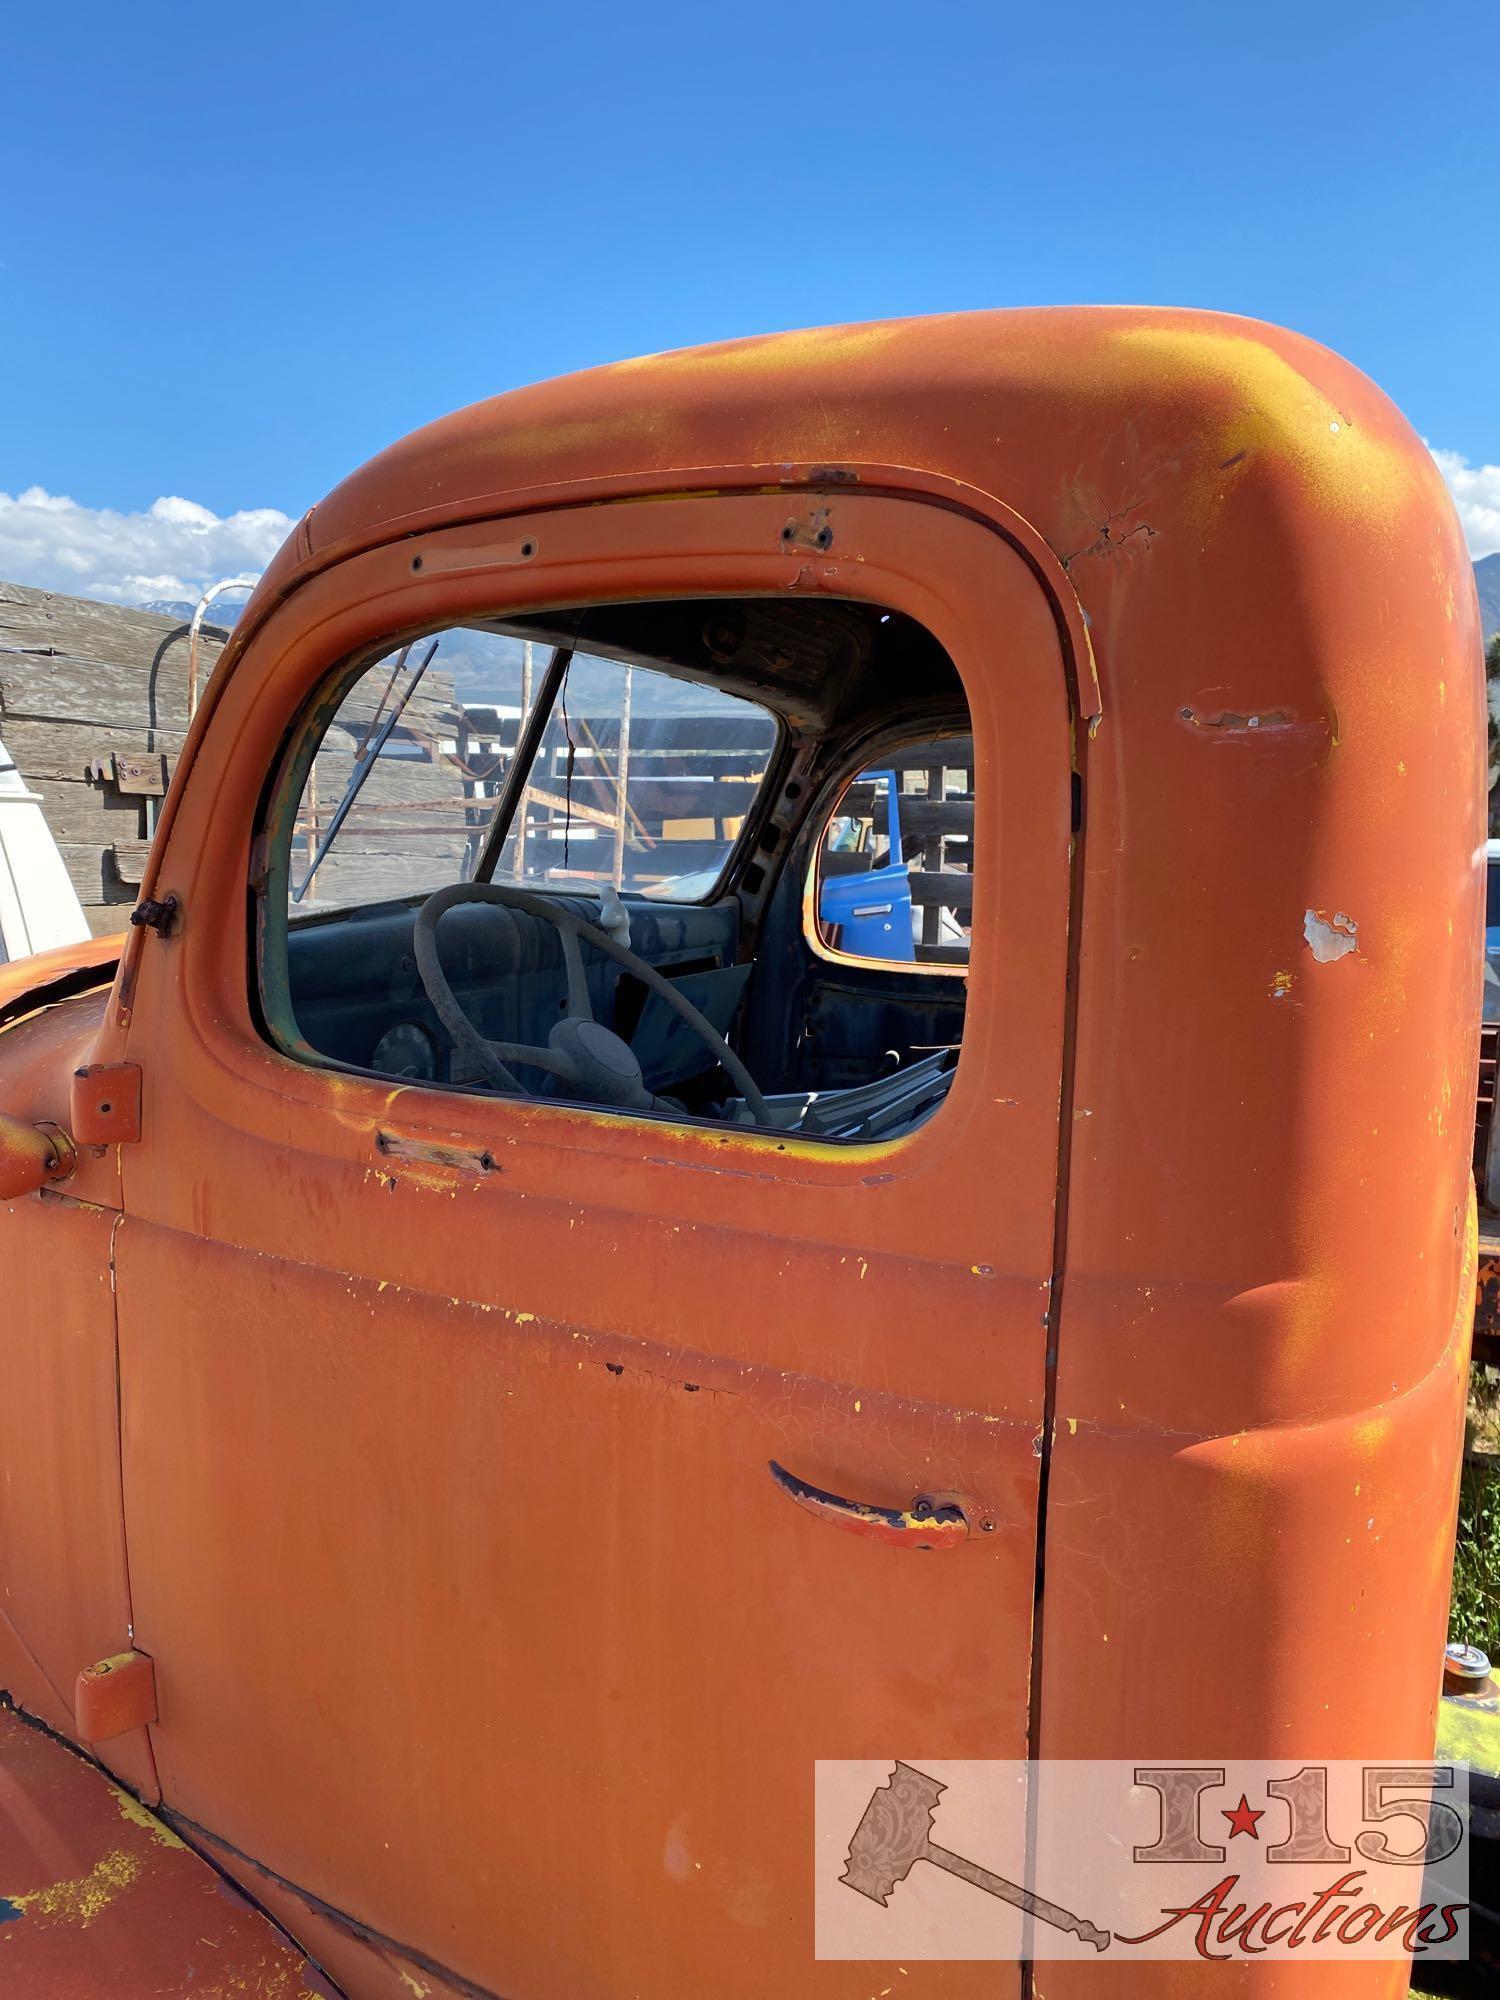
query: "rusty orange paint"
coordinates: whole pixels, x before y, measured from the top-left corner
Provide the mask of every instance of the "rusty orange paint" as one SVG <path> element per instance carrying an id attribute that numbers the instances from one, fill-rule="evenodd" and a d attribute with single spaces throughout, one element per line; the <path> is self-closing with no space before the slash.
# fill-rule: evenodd
<path id="1" fill-rule="evenodd" d="M 56 1301 L 28 1291 L 5 1336 L 27 1358 L 6 1441 L 34 1486 L 13 1654 L 59 1728 L 79 1668 L 133 1641 L 157 1661 L 161 1716 L 143 1735 L 166 1806 L 303 1940 L 338 1937 L 349 1990 L 553 1996 L 847 1994 L 849 1969 L 812 1958 L 811 1775 L 815 1758 L 908 1756 L 1428 1755 L 1434 1742 L 1474 1278 L 1469 1134 L 1443 1107 L 1472 1101 L 1478 1043 L 1484 718 L 1477 610 L 1457 521 L 1422 443 L 1368 380 L 1308 340 L 1249 322 L 1181 312 L 1091 310 L 958 316 L 743 342 L 601 370 L 480 404 L 391 447 L 311 511 L 268 571 L 203 695 L 141 891 L 180 905 L 170 936 L 132 932 L 111 994 L 71 998 L 0 1036 L 0 1110 L 29 1120 L 64 1116 L 73 1069 L 128 1062 L 142 1077 L 140 1137 L 88 1147 L 65 1199 L 37 1195 L 0 1213 L 6 1252 L 69 1275 L 92 1333 L 67 1377 L 44 1366 Z M 300 706 L 337 661 L 396 632 L 477 614 L 631 597 L 759 593 L 862 598 L 926 624 L 965 678 L 981 782 L 975 858 L 1006 890 L 976 917 L 964 1055 L 946 1114 L 897 1143 L 837 1151 L 319 1071 L 273 1052 L 256 1023 L 245 916 L 260 802 Z M 996 1524 L 943 1559 L 830 1531 L 767 1477 L 772 1457 L 817 1489 L 899 1514 L 918 1492 L 966 1494 Z M 924 1962 L 898 1982 L 912 1997 L 1018 1991 L 1016 1969 Z M 1167 1991 L 1160 1968 L 1052 1966 L 1048 1997 Z M 75 1378 L 90 1392 L 62 1448 L 77 1494 L 26 1455 Z M 1400 1966 L 1302 1974 L 1301 1992 L 1396 1995 Z M 70 1550 L 64 1603 L 40 1567 Z"/>

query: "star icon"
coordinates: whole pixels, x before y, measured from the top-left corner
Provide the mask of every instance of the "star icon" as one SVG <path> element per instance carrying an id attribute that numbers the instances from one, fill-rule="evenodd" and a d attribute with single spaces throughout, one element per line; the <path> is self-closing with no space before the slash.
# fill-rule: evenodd
<path id="1" fill-rule="evenodd" d="M 1242 1792 L 1241 1798 L 1235 1810 L 1221 1809 L 1222 1815 L 1230 1824 L 1230 1839 L 1244 1833 L 1258 1841 L 1257 1821 L 1263 1816 L 1263 1810 L 1254 1810 L 1249 1807 L 1246 1795 Z"/>

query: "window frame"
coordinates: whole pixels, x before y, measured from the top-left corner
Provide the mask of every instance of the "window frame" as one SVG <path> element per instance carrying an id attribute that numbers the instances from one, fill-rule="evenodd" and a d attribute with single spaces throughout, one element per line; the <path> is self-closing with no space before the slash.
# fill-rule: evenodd
<path id="1" fill-rule="evenodd" d="M 836 494 L 845 552 L 819 566 L 817 592 L 899 610 L 927 628 L 954 661 L 974 725 L 981 777 L 980 869 L 1007 827 L 1025 828 L 1025 848 L 976 934 L 970 974 L 991 981 L 990 1002 L 973 1016 L 945 1115 L 898 1137 L 831 1147 L 745 1127 L 672 1124 L 634 1113 L 412 1086 L 334 1061 L 271 1032 L 261 1003 L 268 880 L 279 830 L 270 809 L 303 717 L 334 666 L 378 657 L 396 630 L 420 631 L 491 615 L 498 596 L 508 615 L 554 615 L 580 603 L 781 594 L 807 577 L 800 555 L 787 553 L 784 522 L 807 498 L 675 481 L 651 508 L 614 495 L 437 529 L 343 554 L 283 596 L 253 630 L 254 670 L 217 675 L 199 717 L 199 744 L 164 830 L 172 834 L 152 883 L 197 903 L 166 1011 L 178 1084 L 195 1102 L 212 1098 L 242 1127 L 301 1149 L 303 1118 L 317 1119 L 316 1150 L 368 1174 L 372 1135 L 379 1158 L 397 1144 L 457 1165 L 467 1144 L 485 1172 L 492 1148 L 523 1144 L 571 1174 L 586 1162 L 629 1160 L 648 1202 L 659 1175 L 753 1159 L 769 1200 L 790 1198 L 792 1188 L 856 1189 L 875 1165 L 903 1184 L 937 1169 L 1003 1102 L 1006 1155 L 1039 1113 L 1026 1095 L 1034 1078 L 1016 1065 L 1047 1061 L 1066 1014 L 1070 892 L 1074 863 L 1066 791 L 1079 689 L 1077 647 L 1028 540 L 1008 513 L 955 509 L 918 490 Z M 762 794 L 764 813 L 744 836 L 770 851 L 790 848 L 805 820 L 800 800 L 823 780 L 809 745 L 794 737 L 796 753 Z M 1005 925 L 1020 918 L 1049 952 L 1020 979 L 1000 943 Z M 769 903 L 752 856 L 739 888 L 749 922 L 762 920 Z M 1001 679 L 985 662 L 1000 629 L 1023 668 Z M 252 901 L 221 894 L 236 865 Z"/>
<path id="2" fill-rule="evenodd" d="M 822 938 L 818 904 L 818 876 L 824 833 L 844 797 L 866 769 L 879 766 L 881 758 L 898 753 L 916 743 L 942 740 L 948 734 L 973 736 L 973 723 L 965 688 L 965 713 L 956 714 L 934 727 L 918 727 L 915 733 L 909 722 L 877 734 L 862 744 L 858 760 L 828 782 L 820 791 L 807 816 L 806 865 L 800 900 L 802 937 L 808 949 L 819 961 L 841 968 L 853 968 L 907 977 L 912 975 L 967 980 L 971 961 L 948 963 L 917 958 L 893 959 L 830 948 Z M 971 770 L 977 809 L 978 784 Z M 962 670 L 955 659 L 954 665 L 963 687 Z"/>

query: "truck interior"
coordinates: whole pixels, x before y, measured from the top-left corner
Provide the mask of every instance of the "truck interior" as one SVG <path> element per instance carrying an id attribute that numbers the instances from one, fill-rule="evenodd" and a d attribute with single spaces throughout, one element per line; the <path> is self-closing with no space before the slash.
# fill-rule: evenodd
<path id="1" fill-rule="evenodd" d="M 950 655 L 912 619 L 862 603 L 749 598 L 615 604 L 466 623 L 369 649 L 334 672 L 294 725 L 264 820 L 270 862 L 258 892 L 261 1023 L 272 1042 L 300 1061 L 447 1090 L 543 1098 L 638 1116 L 723 1123 L 828 1142 L 889 1139 L 916 1128 L 940 1108 L 957 1066 L 965 1012 L 974 833 L 973 744 L 965 693 Z"/>

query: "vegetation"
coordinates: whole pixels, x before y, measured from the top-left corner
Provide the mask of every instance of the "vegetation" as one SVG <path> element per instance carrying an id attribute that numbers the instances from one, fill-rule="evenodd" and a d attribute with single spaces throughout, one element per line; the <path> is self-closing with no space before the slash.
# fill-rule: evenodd
<path id="1" fill-rule="evenodd" d="M 1462 1475 L 1449 1628 L 1450 1637 L 1481 1646 L 1493 1660 L 1500 1661 L 1500 1369 L 1476 1369 L 1471 1387 L 1469 1450 Z"/>

